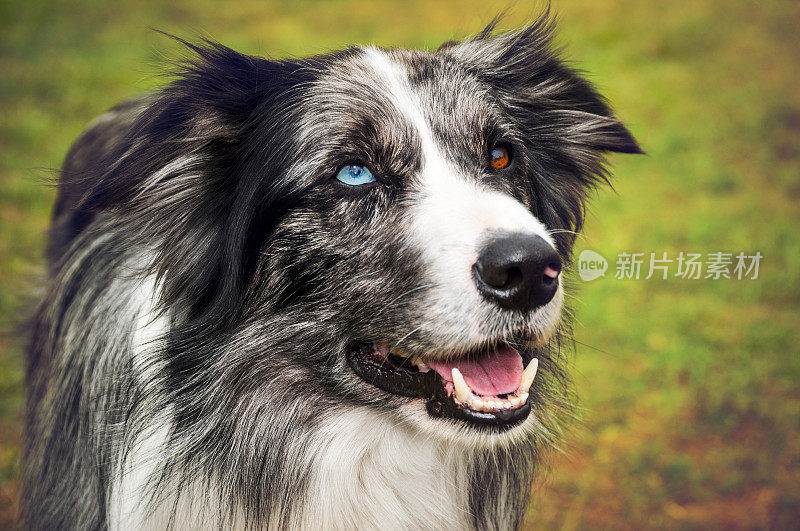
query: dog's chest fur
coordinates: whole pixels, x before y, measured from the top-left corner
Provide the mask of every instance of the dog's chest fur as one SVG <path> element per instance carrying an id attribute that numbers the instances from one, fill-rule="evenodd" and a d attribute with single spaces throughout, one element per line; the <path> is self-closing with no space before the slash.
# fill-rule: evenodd
<path id="1" fill-rule="evenodd" d="M 499 524 L 513 529 L 522 515 L 513 500 L 521 486 L 513 473 L 498 474 L 504 467 L 494 468 L 504 460 L 495 453 L 487 464 L 492 470 L 479 466 L 480 453 L 446 446 L 367 410 L 355 409 L 332 414 L 304 448 L 299 448 L 293 468 L 311 471 L 299 493 L 292 492 L 287 504 L 276 503 L 266 516 L 271 528 L 320 529 L 436 529 L 494 528 Z M 228 512 L 229 505 L 211 491 L 195 482 L 167 485 L 155 502 L 148 485 L 160 472 L 159 445 L 163 444 L 168 430 L 162 425 L 147 431 L 128 458 L 124 469 L 112 486 L 109 520 L 111 529 L 160 529 L 171 526 L 176 529 L 245 528 L 247 520 L 239 510 L 232 518 Z M 476 497 L 485 500 L 484 504 L 471 507 Z"/>
<path id="2" fill-rule="evenodd" d="M 317 444 L 307 449 L 312 472 L 305 509 L 302 514 L 303 527 L 312 528 L 316 526 L 341 529 L 366 528 L 443 529 L 468 527 L 470 516 L 467 507 L 467 482 L 464 456 L 402 426 L 364 410 L 350 410 L 330 419 L 320 434 Z"/>

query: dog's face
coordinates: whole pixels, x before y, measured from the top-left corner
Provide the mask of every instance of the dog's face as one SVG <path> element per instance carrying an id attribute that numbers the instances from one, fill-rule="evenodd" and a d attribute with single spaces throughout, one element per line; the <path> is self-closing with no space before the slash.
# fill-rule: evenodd
<path id="1" fill-rule="evenodd" d="M 225 396 L 192 392 L 199 402 L 187 405 L 187 419 L 213 401 L 230 400 L 254 411 L 268 407 L 276 392 L 326 409 L 365 405 L 397 417 L 430 434 L 458 439 L 492 441 L 528 435 L 550 408 L 561 360 L 548 345 L 559 330 L 564 296 L 562 268 L 567 267 L 574 234 L 580 228 L 586 191 L 603 174 L 604 151 L 639 152 L 636 142 L 591 87 L 556 58 L 549 46 L 549 27 L 543 22 L 515 33 L 491 37 L 488 30 L 474 39 L 425 52 L 360 48 L 303 61 L 278 63 L 241 56 L 223 48 L 200 50 L 203 59 L 150 108 L 149 131 L 179 140 L 182 134 L 192 149 L 158 177 L 164 190 L 193 190 L 185 219 L 201 219 L 206 231 L 174 238 L 163 232 L 161 271 L 167 300 L 187 302 L 183 344 L 192 344 L 210 322 L 223 323 L 227 340 L 215 349 L 177 347 L 168 368 L 175 393 L 206 378 L 212 389 L 226 389 Z M 175 115 L 186 117 L 180 134 L 175 133 Z M 177 175 L 201 175 L 197 183 Z"/>
<path id="2" fill-rule="evenodd" d="M 586 86 L 562 69 L 563 79 L 543 80 L 542 85 L 523 87 L 496 82 L 481 55 L 474 56 L 468 45 L 454 45 L 433 53 L 361 48 L 330 64 L 309 88 L 303 101 L 296 159 L 287 172 L 291 179 L 307 183 L 302 201 L 285 216 L 267 246 L 265 272 L 290 271 L 287 277 L 275 277 L 273 288 L 292 290 L 304 286 L 303 311 L 326 323 L 344 347 L 329 370 L 348 385 L 346 395 L 399 413 L 437 433 L 495 433 L 523 424 L 531 409 L 529 401 L 545 398 L 533 383 L 538 363 L 542 362 L 542 379 L 555 369 L 543 346 L 558 328 L 564 298 L 560 270 L 566 261 L 582 203 L 581 164 L 597 156 L 597 146 L 580 145 L 580 135 L 601 124 L 615 130 L 602 132 L 614 149 L 636 149 L 624 130 L 608 116 L 589 114 L 600 100 L 564 102 L 574 108 L 551 110 L 545 103 L 556 103 L 570 81 Z M 287 248 L 306 250 L 303 259 Z"/>
<path id="3" fill-rule="evenodd" d="M 330 325 L 345 346 L 334 370 L 342 381 L 351 381 L 358 399 L 387 405 L 441 432 L 439 425 L 463 428 L 505 429 L 527 418 L 530 381 L 522 383 L 525 366 L 531 378 L 538 362 L 530 346 L 545 343 L 557 327 L 562 306 L 561 259 L 550 231 L 571 229 L 562 220 L 545 218 L 543 205 L 560 192 L 558 170 L 539 172 L 536 142 L 511 113 L 501 91 L 481 77 L 480 71 L 445 52 L 435 54 L 365 48 L 334 63 L 312 84 L 304 101 L 296 159 L 287 172 L 291 179 L 309 183 L 299 204 L 285 216 L 267 246 L 265 271 L 295 271 L 287 278 L 275 278 L 275 288 L 294 289 L 299 283 L 308 291 L 302 304 Z M 458 369 L 469 389 L 456 396 L 453 369 Z M 305 261 L 285 251 L 289 246 L 309 251 Z"/>

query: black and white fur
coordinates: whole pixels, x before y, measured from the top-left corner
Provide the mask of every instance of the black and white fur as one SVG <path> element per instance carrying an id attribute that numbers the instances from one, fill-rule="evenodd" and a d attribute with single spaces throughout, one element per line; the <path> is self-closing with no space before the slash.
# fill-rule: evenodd
<path id="1" fill-rule="evenodd" d="M 96 120 L 74 145 L 64 164 L 48 251 L 50 281 L 35 320 L 28 365 L 28 399 L 22 519 L 33 529 L 290 528 L 323 529 L 509 529 L 520 524 L 542 449 L 554 440 L 568 397 L 563 369 L 563 287 L 549 304 L 529 314 L 504 311 L 480 298 L 468 274 L 481 237 L 492 230 L 540 234 L 568 261 L 574 235 L 581 225 L 586 192 L 605 175 L 603 152 L 639 152 L 635 141 L 591 86 L 558 58 L 551 45 L 552 23 L 546 17 L 519 31 L 496 35 L 491 26 L 472 39 L 447 43 L 435 52 L 358 47 L 307 59 L 275 61 L 243 55 L 217 44 L 189 45 L 196 56 L 164 90 L 123 104 Z M 521 328 L 534 332 L 540 366 L 531 415 L 523 424 L 501 433 L 479 431 L 462 424 L 428 417 L 421 400 L 388 394 L 358 378 L 343 360 L 350 340 L 379 337 L 415 352 L 458 351 Z M 339 167 L 354 160 L 368 163 L 379 182 L 352 190 L 331 178 Z M 514 147 L 513 166 L 500 174 L 487 170 L 486 154 L 499 139 Z"/>

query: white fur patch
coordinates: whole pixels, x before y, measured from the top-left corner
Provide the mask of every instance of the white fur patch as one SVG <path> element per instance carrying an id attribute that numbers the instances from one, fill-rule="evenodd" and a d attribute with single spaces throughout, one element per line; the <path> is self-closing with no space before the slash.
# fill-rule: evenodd
<path id="1" fill-rule="evenodd" d="M 141 385 L 145 386 L 153 384 L 158 381 L 162 373 L 163 363 L 154 355 L 159 347 L 159 340 L 163 338 L 169 330 L 169 318 L 164 314 L 156 314 L 156 300 L 158 289 L 154 277 L 150 276 L 141 281 L 137 286 L 132 298 L 133 305 L 138 307 L 139 311 L 132 340 L 132 356 L 135 372 Z"/>
<path id="2" fill-rule="evenodd" d="M 413 428 L 367 408 L 358 408 L 332 414 L 314 437 L 314 447 L 309 449 L 310 466 L 313 471 L 311 486 L 299 527 L 307 529 L 464 529 L 470 526 L 467 496 L 468 482 L 463 454 L 455 448 L 423 434 Z"/>
<path id="3" fill-rule="evenodd" d="M 130 530 L 155 529 L 160 525 L 165 528 L 169 517 L 163 507 L 154 506 L 149 485 L 156 479 L 162 463 L 161 458 L 169 432 L 169 424 L 165 422 L 155 423 L 138 439 L 118 473 L 112 486 L 108 506 L 108 527 L 112 530 Z"/>
<path id="4" fill-rule="evenodd" d="M 109 497 L 108 512 L 109 528 L 122 530 L 156 528 L 161 518 L 158 511 L 152 506 L 149 485 L 158 479 L 157 475 L 161 469 L 163 454 L 169 432 L 171 415 L 166 413 L 150 422 L 148 428 L 140 435 L 114 479 Z M 169 325 L 167 316 L 156 314 L 157 291 L 154 277 L 146 277 L 136 285 L 130 299 L 130 311 L 135 317 L 135 327 L 131 341 L 131 356 L 138 383 L 144 387 L 156 385 L 159 380 L 161 365 L 154 354 L 158 347 L 158 340 L 167 333 Z"/>

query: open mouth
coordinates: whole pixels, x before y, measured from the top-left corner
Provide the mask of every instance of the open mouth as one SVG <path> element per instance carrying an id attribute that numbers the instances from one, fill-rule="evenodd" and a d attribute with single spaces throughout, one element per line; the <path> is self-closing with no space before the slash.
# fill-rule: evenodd
<path id="1" fill-rule="evenodd" d="M 427 399 L 427 411 L 432 416 L 458 419 L 479 428 L 507 429 L 525 420 L 530 413 L 529 392 L 538 367 L 538 360 L 524 349 L 519 350 L 506 343 L 484 348 L 446 360 L 428 359 L 407 355 L 398 349 L 390 349 L 384 342 L 360 343 L 349 350 L 347 358 L 353 370 L 366 382 L 393 394 Z"/>

